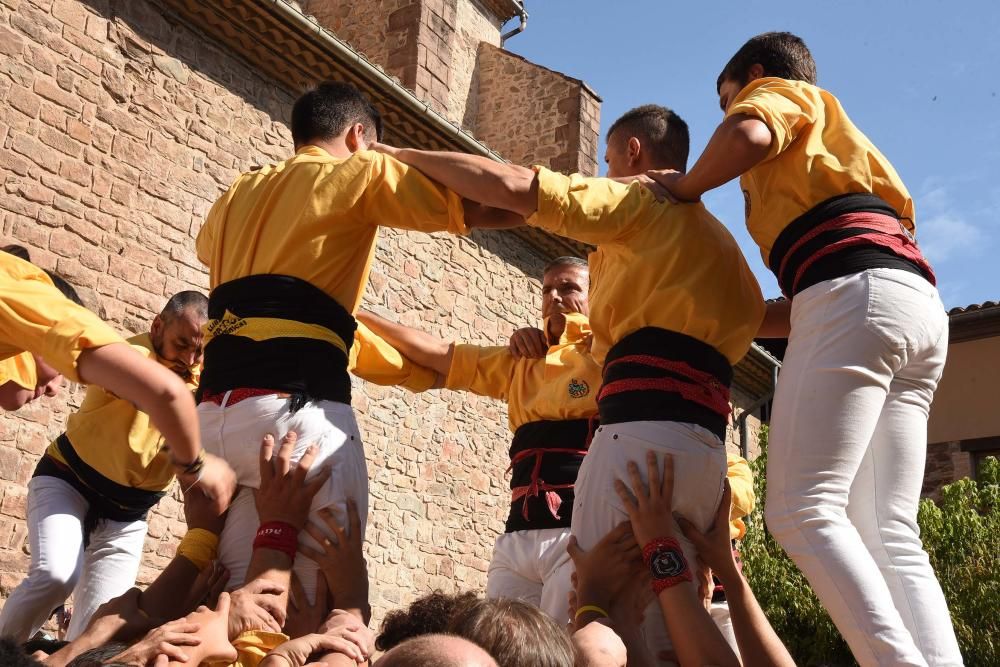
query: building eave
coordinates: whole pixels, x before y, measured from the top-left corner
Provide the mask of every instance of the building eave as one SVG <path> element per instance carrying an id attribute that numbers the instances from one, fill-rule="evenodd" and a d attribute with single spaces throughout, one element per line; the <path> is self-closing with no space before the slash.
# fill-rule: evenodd
<path id="1" fill-rule="evenodd" d="M 417 146 L 428 149 L 460 151 L 504 161 L 501 156 L 441 114 L 386 72 L 288 0 L 164 0 L 164 2 L 196 27 L 244 57 L 256 67 L 294 93 L 298 93 L 323 80 L 351 81 L 370 97 L 383 114 L 387 141 L 403 146 Z M 520 237 L 543 253 L 586 256 L 589 246 L 530 228 L 517 231 Z M 497 0 L 496 4 L 513 6 L 518 3 Z"/>
<path id="2" fill-rule="evenodd" d="M 748 394 L 755 401 L 765 396 L 774 389 L 774 370 L 780 368 L 781 364 L 777 359 L 758 344 L 753 343 L 748 352 L 734 367 L 733 381 L 735 386 Z"/>
<path id="3" fill-rule="evenodd" d="M 964 342 L 1000 336 L 1000 304 L 992 302 L 949 310 L 949 343 Z"/>

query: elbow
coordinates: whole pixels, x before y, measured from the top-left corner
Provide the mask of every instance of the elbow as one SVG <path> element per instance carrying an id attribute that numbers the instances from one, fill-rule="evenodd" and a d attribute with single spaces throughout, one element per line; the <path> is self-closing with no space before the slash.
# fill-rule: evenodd
<path id="1" fill-rule="evenodd" d="M 538 190 L 537 174 L 533 170 L 522 167 L 513 168 L 505 177 L 502 190 L 506 195 L 503 202 L 498 203 L 498 207 L 515 213 L 524 218 L 530 217 L 537 210 Z"/>

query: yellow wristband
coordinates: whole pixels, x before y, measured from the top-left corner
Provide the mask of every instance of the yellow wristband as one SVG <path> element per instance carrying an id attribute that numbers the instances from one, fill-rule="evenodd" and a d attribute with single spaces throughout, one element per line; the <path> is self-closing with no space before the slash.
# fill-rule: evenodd
<path id="1" fill-rule="evenodd" d="M 587 612 L 593 612 L 602 615 L 605 619 L 610 617 L 609 613 L 602 608 L 598 606 L 594 605 L 583 605 L 576 610 L 575 619 L 579 619 L 581 615 Z"/>
<path id="2" fill-rule="evenodd" d="M 176 551 L 176 556 L 182 556 L 189 560 L 200 570 L 204 569 L 216 556 L 219 540 L 219 536 L 205 529 L 196 528 L 187 531 Z"/>

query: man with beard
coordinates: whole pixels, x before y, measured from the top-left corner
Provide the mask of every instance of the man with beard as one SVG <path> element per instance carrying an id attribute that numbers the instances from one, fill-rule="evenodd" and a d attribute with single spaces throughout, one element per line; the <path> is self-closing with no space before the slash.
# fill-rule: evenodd
<path id="1" fill-rule="evenodd" d="M 74 593 L 74 611 L 67 638 L 72 640 L 83 630 L 98 606 L 131 588 L 137 575 L 147 528 L 146 515 L 172 484 L 176 469 L 159 431 L 134 404 L 92 384 L 79 410 L 68 418 L 65 432 L 52 443 L 40 461 L 29 484 L 27 520 L 31 553 L 30 572 L 7 600 L 0 616 L 0 634 L 24 641 L 37 631 L 56 607 Z M 134 349 L 180 376 L 192 392 L 196 389 L 202 356 L 202 325 L 207 321 L 207 298 L 196 291 L 184 291 L 173 296 L 152 323 L 149 333 L 135 336 L 128 340 Z"/>

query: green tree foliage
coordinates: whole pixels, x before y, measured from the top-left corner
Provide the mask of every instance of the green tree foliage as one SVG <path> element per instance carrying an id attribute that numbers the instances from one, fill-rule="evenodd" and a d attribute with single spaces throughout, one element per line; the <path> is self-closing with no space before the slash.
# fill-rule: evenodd
<path id="1" fill-rule="evenodd" d="M 944 487 L 939 505 L 926 498 L 921 502 L 918 517 L 924 544 L 945 593 L 966 664 L 970 666 L 1000 665 L 1000 513 L 1000 463 L 990 458 L 983 467 L 978 481 L 964 479 Z M 763 508 L 766 490 L 767 432 L 765 428 L 761 435 L 761 455 L 752 462 L 758 503 L 748 522 L 748 532 L 741 546 L 746 576 L 770 621 L 800 665 L 835 666 L 855 664 L 850 651 L 803 576 L 764 527 Z"/>

